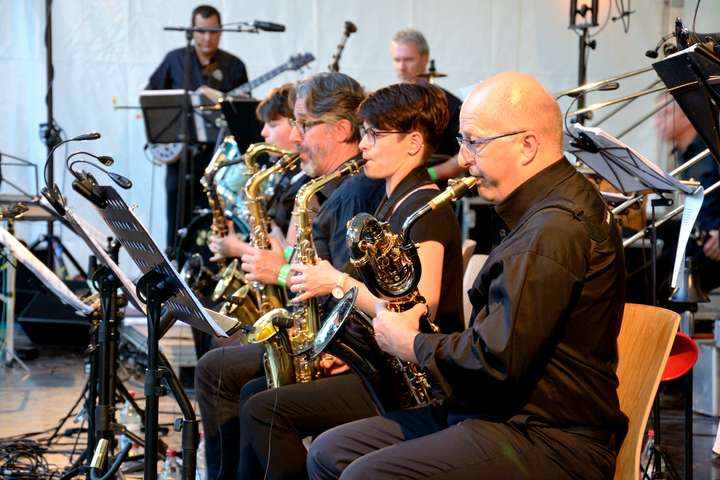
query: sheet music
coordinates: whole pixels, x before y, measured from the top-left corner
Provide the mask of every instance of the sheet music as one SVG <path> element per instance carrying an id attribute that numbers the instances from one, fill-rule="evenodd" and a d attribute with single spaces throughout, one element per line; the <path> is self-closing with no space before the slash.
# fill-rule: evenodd
<path id="1" fill-rule="evenodd" d="M 678 190 L 690 195 L 694 191 L 675 178 L 669 175 L 653 162 L 631 147 L 599 128 L 595 127 L 586 127 L 578 123 L 572 126 L 576 131 L 585 133 L 592 140 L 596 143 L 598 148 L 603 149 L 610 149 L 619 151 L 627 150 L 633 157 L 621 158 L 626 165 L 622 170 L 631 170 L 628 175 L 634 174 L 639 182 L 649 188 L 667 191 Z M 584 157 L 576 154 L 582 151 L 575 150 L 571 152 L 590 167 L 594 169 L 593 165 Z M 643 175 L 643 167 L 655 176 Z M 642 166 L 632 165 L 632 160 L 637 160 Z M 611 181 L 609 178 L 604 179 Z"/>
<path id="2" fill-rule="evenodd" d="M 153 271 L 157 271 L 167 278 L 176 288 L 176 293 L 163 304 L 174 318 L 189 324 L 202 331 L 224 337 L 228 336 L 226 332 L 203 307 L 163 252 L 158 247 L 143 224 L 130 209 L 114 188 L 106 186 L 99 186 L 98 190 L 107 200 L 108 205 L 105 209 L 95 208 L 108 225 L 143 274 Z"/>
<path id="3" fill-rule="evenodd" d="M 124 291 L 129 301 L 142 313 L 146 315 L 145 305 L 141 302 L 137 296 L 135 285 L 122 271 L 92 234 L 93 230 L 98 234 L 100 233 L 80 216 L 76 217 L 71 209 L 66 209 L 66 218 L 71 224 L 76 233 L 83 239 L 99 259 L 102 264 L 108 266 L 121 283 Z"/>
<path id="4" fill-rule="evenodd" d="M 685 256 L 686 247 L 691 233 L 703 203 L 704 197 L 704 190 L 702 186 L 699 186 L 692 195 L 685 196 L 684 207 L 678 239 L 672 278 L 671 287 L 675 288 L 677 285 L 678 278 L 683 267 Z"/>
<path id="5" fill-rule="evenodd" d="M 72 292 L 62 280 L 44 264 L 37 259 L 26 247 L 5 229 L 0 226 L 0 241 L 15 259 L 19 261 L 35 274 L 43 283 L 49 289 L 64 303 L 74 308 L 82 315 L 88 315 L 93 312 L 93 308 L 85 303 Z"/>

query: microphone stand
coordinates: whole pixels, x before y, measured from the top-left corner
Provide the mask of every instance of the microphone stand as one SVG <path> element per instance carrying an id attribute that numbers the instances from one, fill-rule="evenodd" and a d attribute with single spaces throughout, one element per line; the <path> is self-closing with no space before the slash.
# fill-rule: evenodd
<path id="1" fill-rule="evenodd" d="M 351 21 L 345 21 L 345 29 L 342 37 L 340 42 L 337 47 L 337 49 L 332 62 L 328 67 L 330 72 L 339 72 L 339 65 L 340 59 L 345 47 L 346 43 L 348 39 L 351 34 L 357 31 L 357 27 Z"/>
<path id="2" fill-rule="evenodd" d="M 232 32 L 259 33 L 260 29 L 247 22 L 239 22 L 235 28 L 226 28 L 222 25 L 217 27 L 197 27 L 167 26 L 162 29 L 166 31 L 177 31 L 184 32 L 186 41 L 184 58 L 183 85 L 183 100 L 181 106 L 181 116 L 180 131 L 178 138 L 182 146 L 179 174 L 179 182 L 176 214 L 172 248 L 176 257 L 179 252 L 180 244 L 180 239 L 177 234 L 177 230 L 184 227 L 187 221 L 186 215 L 187 185 L 189 183 L 189 198 L 191 203 L 194 199 L 195 187 L 192 177 L 195 171 L 195 152 L 190 150 L 195 146 L 191 143 L 192 134 L 190 130 L 191 124 L 191 116 L 193 112 L 189 94 L 191 81 L 192 39 L 194 32 Z"/>

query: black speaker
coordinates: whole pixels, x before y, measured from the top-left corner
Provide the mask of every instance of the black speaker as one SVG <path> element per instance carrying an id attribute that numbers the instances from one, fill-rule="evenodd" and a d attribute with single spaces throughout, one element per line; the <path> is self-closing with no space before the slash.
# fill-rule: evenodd
<path id="1" fill-rule="evenodd" d="M 72 307 L 64 304 L 39 281 L 34 275 L 22 265 L 18 265 L 16 280 L 16 300 L 15 304 L 16 320 L 31 341 L 36 344 L 47 345 L 63 345 L 77 347 L 85 347 L 88 343 L 91 323 L 90 318 L 78 315 Z M 81 298 L 90 291 L 83 281 L 65 281 L 66 285 Z"/>

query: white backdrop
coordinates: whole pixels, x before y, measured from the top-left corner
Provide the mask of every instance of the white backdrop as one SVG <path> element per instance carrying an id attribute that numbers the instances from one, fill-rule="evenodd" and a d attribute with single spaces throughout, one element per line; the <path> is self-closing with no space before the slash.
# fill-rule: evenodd
<path id="1" fill-rule="evenodd" d="M 495 72 L 511 69 L 534 73 L 552 92 L 571 87 L 577 83 L 578 42 L 575 33 L 567 28 L 570 0 L 210 0 L 222 13 L 224 22 L 259 19 L 286 24 L 286 33 L 224 33 L 220 47 L 244 59 L 251 79 L 283 62 L 294 53 L 309 51 L 318 58 L 302 74 L 286 72 L 253 92 L 259 99 L 272 87 L 310 73 L 326 71 L 347 20 L 354 21 L 359 31 L 350 37 L 341 61 L 341 71 L 354 77 L 370 90 L 395 81 L 387 45 L 395 30 L 412 26 L 425 32 L 438 70 L 449 74 L 440 84 L 462 97 L 462 90 Z M 137 111 L 113 109 L 113 98 L 118 105 L 134 105 L 149 76 L 168 50 L 184 45 L 183 33 L 162 31 L 163 26 L 188 24 L 191 10 L 199 1 L 185 0 L 53 0 L 54 105 L 56 119 L 68 138 L 91 130 L 103 133 L 100 141 L 71 145 L 70 150 L 84 149 L 116 158 L 115 171 L 131 178 L 136 185 L 124 197 L 139 206 L 137 212 L 157 239 L 165 239 L 163 168 L 152 166 L 143 153 L 144 128 Z M 42 167 L 47 149 L 38 137 L 38 125 L 46 120 L 45 98 L 46 86 L 44 34 L 45 0 L 0 0 L 0 152 L 24 157 Z M 595 80 L 651 64 L 644 55 L 671 26 L 674 15 L 681 15 L 689 26 L 695 2 L 690 0 L 634 0 L 629 32 L 624 34 L 621 22 L 610 22 L 595 38 L 599 46 L 589 54 L 588 80 Z M 651 121 L 624 139 L 662 165 L 665 152 L 658 142 Z M 87 203 L 73 192 L 62 167 L 62 147 L 56 158 L 56 179 L 72 205 L 92 223 L 101 224 Z M 720 31 L 720 1 L 703 0 L 696 28 L 700 31 Z M 655 100 L 647 97 L 604 126 L 611 133 L 621 130 L 651 108 Z M 643 88 L 655 78 L 652 74 L 624 82 L 621 91 L 589 95 L 589 103 Z M 20 223 L 19 236 L 30 241 L 44 231 L 44 224 Z M 84 263 L 87 251 L 73 234 L 63 231 L 63 240 Z M 30 188 L 26 173 L 5 166 L 3 175 Z M 605 21 L 611 0 L 600 0 L 600 21 Z"/>

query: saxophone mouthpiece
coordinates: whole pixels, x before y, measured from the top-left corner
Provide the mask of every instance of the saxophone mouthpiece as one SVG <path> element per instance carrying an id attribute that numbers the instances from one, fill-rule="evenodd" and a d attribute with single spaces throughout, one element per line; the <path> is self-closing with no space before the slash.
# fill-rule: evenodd
<path id="1" fill-rule="evenodd" d="M 438 195 L 431 200 L 430 199 L 429 205 L 433 210 L 438 207 L 449 201 L 455 201 L 463 196 L 477 184 L 477 178 L 472 176 L 459 179 L 455 179 L 450 181 L 448 186 L 444 192 Z"/>

